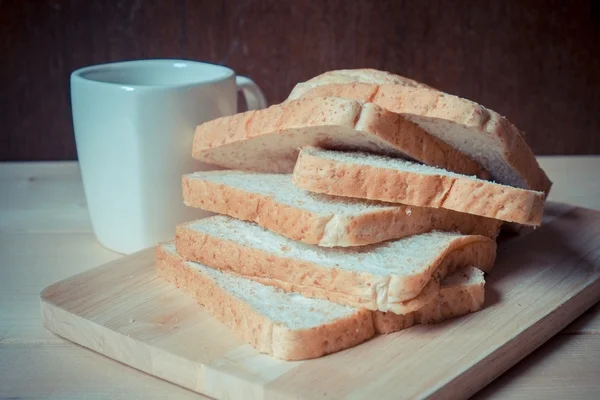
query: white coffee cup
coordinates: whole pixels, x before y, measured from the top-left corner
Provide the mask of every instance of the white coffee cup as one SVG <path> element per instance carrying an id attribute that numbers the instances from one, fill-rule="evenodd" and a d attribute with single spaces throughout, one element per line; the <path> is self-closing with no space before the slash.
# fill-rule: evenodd
<path id="1" fill-rule="evenodd" d="M 174 238 L 176 224 L 210 215 L 205 212 L 185 206 L 182 198 L 181 179 L 183 174 L 208 168 L 191 157 L 194 129 L 198 124 L 237 112 L 237 91 L 244 93 L 249 109 L 265 108 L 267 104 L 262 92 L 254 82 L 247 78 L 235 75 L 234 71 L 222 66 L 184 60 L 139 60 L 90 66 L 74 71 L 71 76 L 71 100 L 75 137 L 84 190 L 95 235 L 102 245 L 114 251 L 128 254 Z"/>

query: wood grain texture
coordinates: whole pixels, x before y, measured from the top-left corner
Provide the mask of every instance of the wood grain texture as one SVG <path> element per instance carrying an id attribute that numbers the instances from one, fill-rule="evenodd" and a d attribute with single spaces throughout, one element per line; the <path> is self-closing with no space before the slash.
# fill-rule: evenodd
<path id="1" fill-rule="evenodd" d="M 53 340 L 14 344 L 9 341 L 0 342 L 0 399 L 51 399 L 70 400 L 93 399 L 148 399 L 150 395 L 157 399 L 200 400 L 208 398 L 173 385 L 167 385 L 156 379 L 150 379 L 140 371 L 117 364 L 112 360 L 96 353 L 71 344 L 55 336 Z"/>
<path id="2" fill-rule="evenodd" d="M 86 65 L 130 59 L 176 57 L 224 64 L 254 79 L 264 90 L 271 104 L 283 101 L 295 83 L 330 69 L 372 67 L 402 74 L 481 103 L 505 115 L 527 133 L 528 140 L 537 154 L 600 154 L 600 57 L 600 21 L 597 3 L 580 0 L 565 2 L 556 0 L 460 1 L 450 4 L 440 0 L 421 1 L 397 0 L 362 1 L 328 0 L 279 1 L 275 0 L 127 0 L 118 2 L 65 0 L 0 1 L 1 105 L 0 160 L 55 160 L 76 158 L 69 103 L 69 73 L 75 69 Z"/>
<path id="3" fill-rule="evenodd" d="M 532 233 L 500 243 L 496 268 L 488 278 L 486 308 L 480 312 L 435 326 L 421 326 L 377 338 L 351 349 L 315 360 L 299 362 L 285 362 L 256 353 L 250 346 L 241 342 L 223 325 L 219 323 L 179 290 L 158 278 L 153 270 L 154 250 L 145 250 L 57 283 L 44 290 L 41 296 L 44 325 L 55 333 L 150 374 L 216 398 L 279 398 L 293 395 L 302 398 L 374 397 L 379 398 L 413 397 L 454 398 L 472 395 L 550 338 L 600 299 L 600 212 L 551 204 L 547 208 L 556 215 L 554 219 Z"/>
<path id="4" fill-rule="evenodd" d="M 600 368 L 600 354 L 595 347 L 597 337 L 591 336 L 558 336 L 542 346 L 527 358 L 512 368 L 490 385 L 474 396 L 473 400 L 489 399 L 487 400 L 510 398 L 511 400 L 528 399 L 563 400 L 565 399 L 592 400 L 598 400 L 598 389 L 588 383 L 597 379 Z M 564 368 L 569 364 L 571 368 Z"/>
<path id="5" fill-rule="evenodd" d="M 120 257 L 117 253 L 108 250 L 100 246 L 91 232 L 62 233 L 4 232 L 0 231 L 0 252 L 3 256 L 1 267 L 0 297 L 0 344 L 34 342 L 49 339 L 54 336 L 41 326 L 39 308 L 39 294 L 42 289 L 59 279 L 63 279 L 79 272 L 87 270 Z"/>

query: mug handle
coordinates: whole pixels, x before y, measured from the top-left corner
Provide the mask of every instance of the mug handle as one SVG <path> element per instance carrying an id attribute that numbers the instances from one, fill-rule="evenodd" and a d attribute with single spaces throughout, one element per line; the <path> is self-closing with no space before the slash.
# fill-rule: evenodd
<path id="1" fill-rule="evenodd" d="M 265 97 L 263 93 L 256 83 L 250 79 L 246 77 L 242 76 L 236 76 L 236 83 L 238 91 L 241 91 L 245 98 L 247 105 L 248 110 L 253 110 L 265 108 L 267 107 L 267 102 Z"/>

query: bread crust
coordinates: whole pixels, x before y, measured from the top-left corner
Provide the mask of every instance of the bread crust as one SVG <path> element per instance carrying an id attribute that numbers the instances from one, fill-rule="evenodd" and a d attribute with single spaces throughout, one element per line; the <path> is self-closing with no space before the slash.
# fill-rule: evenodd
<path id="1" fill-rule="evenodd" d="M 388 73 L 382 75 L 381 71 L 365 70 L 342 70 L 329 72 L 302 83 L 297 84 L 288 98 L 288 102 L 301 98 L 331 96 L 352 99 L 364 102 L 372 102 L 386 109 L 404 116 L 435 136 L 445 135 L 450 128 L 442 121 L 449 121 L 468 131 L 468 141 L 480 140 L 492 143 L 498 154 L 519 176 L 511 181 L 500 179 L 501 182 L 524 188 L 542 191 L 547 194 L 553 184 L 539 165 L 531 149 L 527 144 L 521 131 L 503 116 L 474 102 L 454 95 L 448 94 L 406 78 Z M 485 159 L 477 157 L 478 150 L 470 153 L 498 180 L 494 166 L 486 163 Z"/>
<path id="2" fill-rule="evenodd" d="M 334 160 L 319 153 L 316 149 L 307 147 L 301 150 L 293 175 L 293 183 L 300 188 L 314 192 L 347 197 L 358 198 L 427 207 L 443 208 L 504 221 L 536 226 L 541 224 L 545 200 L 544 193 L 531 191 L 494 183 L 475 180 L 468 177 L 458 177 L 443 175 L 433 175 L 402 171 L 349 162 Z"/>
<path id="3" fill-rule="evenodd" d="M 303 94 L 316 87 L 329 84 L 349 84 L 359 82 L 363 83 L 384 84 L 392 84 L 413 87 L 432 88 L 432 87 L 420 82 L 398 75 L 383 71 L 370 68 L 362 69 L 345 69 L 329 71 L 312 78 L 307 81 L 296 84 L 289 96 L 287 100 L 293 100 L 302 97 Z"/>
<path id="4" fill-rule="evenodd" d="M 313 328 L 293 330 L 274 322 L 258 312 L 246 303 L 233 296 L 210 278 L 197 271 L 185 266 L 185 260 L 158 246 L 156 250 L 156 272 L 164 279 L 176 285 L 206 308 L 210 314 L 228 326 L 238 336 L 262 353 L 268 354 L 275 358 L 287 360 L 301 360 L 315 358 L 351 347 L 370 339 L 375 333 L 370 311 L 358 309 L 349 318 L 341 318 L 332 323 Z"/>
<path id="5" fill-rule="evenodd" d="M 294 240 L 325 247 L 343 247 L 367 245 L 427 232 L 432 230 L 457 231 L 466 234 L 477 234 L 495 239 L 499 233 L 501 222 L 497 220 L 441 209 L 405 206 L 387 207 L 381 210 L 366 212 L 352 216 L 346 217 L 314 213 L 304 209 L 280 202 L 271 196 L 216 182 L 193 175 L 183 175 L 182 180 L 182 191 L 184 202 L 188 206 L 200 208 L 213 212 L 228 215 L 238 219 L 255 222 L 265 228 Z"/>
<path id="6" fill-rule="evenodd" d="M 225 271 L 232 271 L 245 277 L 265 283 L 267 279 L 283 290 L 294 291 L 309 297 L 321 298 L 358 308 L 366 308 L 370 310 L 391 311 L 400 314 L 416 310 L 422 306 L 439 292 L 439 282 L 447 275 L 464 266 L 475 265 L 488 273 L 493 266 L 496 254 L 496 242 L 486 237 L 474 235 L 456 237 L 436 258 L 432 264 L 409 276 L 394 275 L 378 276 L 367 272 L 328 268 L 307 261 L 285 257 L 285 248 L 278 254 L 260 249 L 246 247 L 235 241 L 191 229 L 189 224 L 183 224 L 176 227 L 176 247 L 179 254 L 186 259 Z"/>
<path id="7" fill-rule="evenodd" d="M 192 152 L 193 157 L 203 162 L 228 168 L 266 172 L 289 173 L 293 170 L 299 147 L 313 145 L 336 149 L 361 149 L 404 157 L 457 172 L 486 178 L 490 175 L 475 161 L 424 130 L 404 117 L 371 103 L 362 104 L 356 100 L 331 97 L 304 98 L 272 106 L 266 109 L 246 112 L 209 121 L 196 127 Z"/>

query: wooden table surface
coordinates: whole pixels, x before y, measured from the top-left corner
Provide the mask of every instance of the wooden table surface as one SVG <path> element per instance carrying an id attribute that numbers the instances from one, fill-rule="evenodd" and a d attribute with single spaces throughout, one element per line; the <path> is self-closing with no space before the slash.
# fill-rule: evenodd
<path id="1" fill-rule="evenodd" d="M 88 215 L 77 163 L 72 162 L 0 164 L 0 283 L 0 398 L 45 398 L 68 399 L 99 398 L 122 399 L 203 398 L 198 395 L 125 366 L 53 335 L 41 326 L 39 311 L 39 293 L 43 288 L 56 281 L 114 259 L 121 256 L 104 248 L 95 240 Z M 600 399 L 600 305 L 597 304 L 563 331 L 479 393 L 476 398 L 511 399 L 527 398 L 532 399 Z M 600 210 L 600 156 L 594 157 L 540 157 L 540 163 L 555 183 L 549 199 Z"/>

